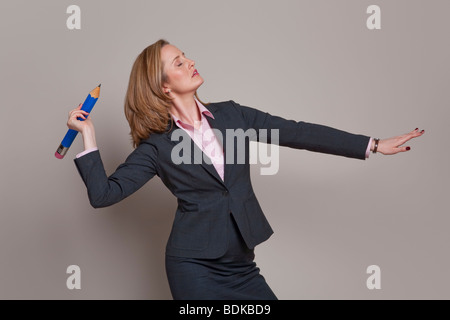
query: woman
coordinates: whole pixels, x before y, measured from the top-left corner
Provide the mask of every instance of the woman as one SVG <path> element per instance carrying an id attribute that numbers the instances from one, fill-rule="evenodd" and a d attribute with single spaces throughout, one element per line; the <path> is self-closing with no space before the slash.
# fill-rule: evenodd
<path id="1" fill-rule="evenodd" d="M 269 238 L 273 232 L 261 209 L 253 191 L 250 179 L 248 144 L 250 140 L 262 141 L 290 147 L 360 159 L 366 159 L 370 151 L 385 154 L 394 154 L 411 149 L 402 144 L 425 133 L 417 129 L 405 135 L 381 140 L 350 133 L 320 125 L 283 119 L 230 101 L 205 105 L 198 99 L 196 92 L 204 81 L 195 67 L 195 62 L 189 59 L 176 47 L 163 40 L 159 40 L 145 49 L 136 59 L 131 72 L 125 103 L 125 114 L 130 126 L 135 149 L 110 177 L 106 176 L 96 143 L 93 123 L 80 106 L 69 113 L 68 127 L 82 133 L 85 151 L 77 155 L 75 163 L 86 186 L 91 205 L 97 208 L 111 205 L 125 198 L 137 190 L 156 174 L 179 200 L 172 229 L 166 248 L 166 270 L 171 291 L 174 299 L 277 299 L 254 262 L 254 247 Z M 242 137 L 227 135 L 231 131 L 244 133 L 244 144 L 234 143 Z"/>

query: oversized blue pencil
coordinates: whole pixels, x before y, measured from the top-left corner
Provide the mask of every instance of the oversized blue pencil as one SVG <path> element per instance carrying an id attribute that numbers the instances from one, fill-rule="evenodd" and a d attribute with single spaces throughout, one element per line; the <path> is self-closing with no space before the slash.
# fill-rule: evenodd
<path id="1" fill-rule="evenodd" d="M 69 129 L 63 139 L 60 145 L 55 153 L 55 157 L 59 159 L 63 159 L 78 133 L 79 132 L 75 130 Z M 81 110 L 85 111 L 90 113 L 98 99 L 100 92 L 101 83 L 96 88 L 91 91 L 88 95 L 82 106 Z M 82 117 L 76 119 L 83 121 Z"/>

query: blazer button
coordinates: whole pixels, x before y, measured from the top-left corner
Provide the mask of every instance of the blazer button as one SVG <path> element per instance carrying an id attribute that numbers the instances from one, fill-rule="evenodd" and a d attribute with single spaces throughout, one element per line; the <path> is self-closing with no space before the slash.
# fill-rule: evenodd
<path id="1" fill-rule="evenodd" d="M 226 190 L 222 192 L 223 197 L 224 196 L 227 196 L 228 194 L 228 190 L 227 192 Z"/>

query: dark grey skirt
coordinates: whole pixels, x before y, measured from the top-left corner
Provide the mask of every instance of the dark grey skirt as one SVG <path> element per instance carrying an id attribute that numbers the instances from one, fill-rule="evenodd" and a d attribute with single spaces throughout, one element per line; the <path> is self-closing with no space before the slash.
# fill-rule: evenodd
<path id="1" fill-rule="evenodd" d="M 253 250 L 247 247 L 231 214 L 230 216 L 228 248 L 225 254 L 221 257 L 217 259 L 203 259 L 166 256 L 166 270 L 170 288 L 173 298 L 177 300 L 274 300 L 278 299 L 266 282 L 254 260 L 255 255 Z"/>

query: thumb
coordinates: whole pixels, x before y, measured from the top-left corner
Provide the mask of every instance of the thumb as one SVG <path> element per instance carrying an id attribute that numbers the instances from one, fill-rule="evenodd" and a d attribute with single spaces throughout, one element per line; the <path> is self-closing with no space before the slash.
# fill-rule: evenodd
<path id="1" fill-rule="evenodd" d="M 80 103 L 78 107 L 77 108 L 79 111 L 82 107 L 83 103 Z"/>
<path id="2" fill-rule="evenodd" d="M 412 149 L 408 146 L 403 146 L 405 147 L 398 147 L 399 150 L 400 148 L 400 152 L 405 152 L 410 150 Z"/>

